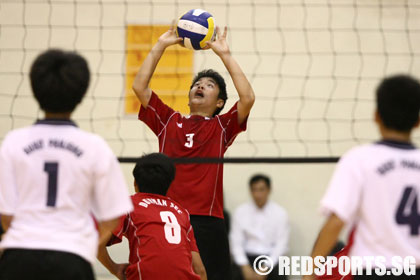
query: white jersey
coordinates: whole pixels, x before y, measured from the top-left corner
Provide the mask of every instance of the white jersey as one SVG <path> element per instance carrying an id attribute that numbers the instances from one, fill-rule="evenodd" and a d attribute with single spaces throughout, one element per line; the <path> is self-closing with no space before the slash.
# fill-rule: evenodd
<path id="1" fill-rule="evenodd" d="M 98 236 L 93 216 L 99 221 L 109 220 L 120 216 L 132 210 L 132 205 L 124 178 L 115 155 L 101 137 L 81 130 L 70 120 L 47 120 L 39 121 L 34 125 L 9 132 L 3 142 L 0 153 L 0 212 L 14 217 L 11 225 L 0 244 L 0 248 L 42 249 L 68 252 L 76 254 L 93 263 L 96 255 Z"/>
<path id="2" fill-rule="evenodd" d="M 387 267 L 392 267 L 391 260 L 393 256 L 414 256 L 418 267 L 420 263 L 420 208 L 419 204 L 420 186 L 420 151 L 410 144 L 391 141 L 382 141 L 377 143 L 360 146 L 351 150 L 340 159 L 327 191 L 321 203 L 322 210 L 327 213 L 334 213 L 347 224 L 355 226 L 354 243 L 350 251 L 350 256 L 385 256 Z"/>

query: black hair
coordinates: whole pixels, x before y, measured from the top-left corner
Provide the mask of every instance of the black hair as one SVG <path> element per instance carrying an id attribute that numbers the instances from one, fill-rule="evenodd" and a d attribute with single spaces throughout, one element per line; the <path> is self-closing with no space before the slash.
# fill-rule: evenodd
<path id="1" fill-rule="evenodd" d="M 380 117 L 385 127 L 402 132 L 408 132 L 412 130 L 416 124 L 419 118 L 420 104 L 420 85 L 417 80 L 407 75 L 397 75 L 386 78 L 381 82 L 376 91 L 376 95 L 377 109 Z"/>
<path id="2" fill-rule="evenodd" d="M 213 79 L 216 83 L 218 85 L 219 89 L 218 99 L 222 99 L 224 102 L 222 107 L 216 109 L 214 113 L 213 112 L 213 117 L 217 115 L 221 112 L 225 105 L 226 101 L 228 98 L 226 88 L 226 84 L 223 77 L 217 72 L 211 69 L 206 69 L 208 70 L 203 70 L 198 73 L 194 78 L 190 87 L 190 91 L 194 85 L 197 81 L 204 77 L 207 77 Z"/>
<path id="3" fill-rule="evenodd" d="M 259 181 L 264 181 L 269 190 L 271 189 L 271 181 L 269 177 L 263 174 L 257 174 L 253 176 L 252 176 L 249 182 L 249 186 L 252 191 L 252 185 Z"/>
<path id="4" fill-rule="evenodd" d="M 172 159 L 165 155 L 160 153 L 152 153 L 143 156 L 139 158 L 133 170 L 133 175 L 138 186 L 140 192 L 157 194 L 162 195 L 166 195 L 168 189 L 175 177 L 175 173 L 176 171 L 174 163 Z"/>
<path id="5" fill-rule="evenodd" d="M 81 101 L 85 94 L 89 84 L 90 76 L 88 65 L 85 59 L 77 53 L 65 51 L 57 49 L 50 49 L 40 54 L 33 63 L 30 70 L 30 76 L 32 91 L 42 110 L 53 113 L 59 113 L 72 112 Z"/>

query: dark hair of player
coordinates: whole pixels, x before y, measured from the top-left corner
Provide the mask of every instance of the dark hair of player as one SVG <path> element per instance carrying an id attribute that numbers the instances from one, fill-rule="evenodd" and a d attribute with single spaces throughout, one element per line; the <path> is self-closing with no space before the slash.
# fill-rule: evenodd
<path id="1" fill-rule="evenodd" d="M 33 63 L 30 70 L 30 78 L 33 93 L 42 110 L 53 113 L 61 113 L 72 112 L 81 101 L 85 94 L 89 84 L 90 76 L 88 65 L 85 59 L 77 53 L 64 51 L 56 49 L 51 49 L 44 52 L 37 57 Z"/>
<path id="2" fill-rule="evenodd" d="M 167 191 L 175 176 L 176 169 L 172 159 L 165 155 L 160 153 L 152 153 L 143 156 L 138 160 L 133 170 L 133 175 L 138 186 L 140 192 L 147 193 L 157 194 L 162 195 L 166 195 Z"/>
<path id="3" fill-rule="evenodd" d="M 269 190 L 271 189 L 271 181 L 269 177 L 265 175 L 261 174 L 257 174 L 253 176 L 252 176 L 249 182 L 249 186 L 252 191 L 252 187 L 256 182 L 260 181 L 264 181 Z"/>
<path id="4" fill-rule="evenodd" d="M 224 102 L 223 106 L 221 108 L 217 108 L 213 114 L 213 117 L 217 115 L 221 112 L 225 105 L 226 101 L 228 98 L 226 88 L 226 84 L 223 77 L 217 72 L 211 69 L 206 69 L 208 70 L 203 70 L 198 73 L 194 78 L 191 85 L 190 90 L 198 80 L 204 77 L 210 78 L 214 80 L 218 86 L 219 90 L 218 99 L 222 99 Z"/>
<path id="5" fill-rule="evenodd" d="M 397 75 L 386 78 L 381 82 L 376 91 L 376 95 L 377 109 L 380 117 L 385 127 L 402 132 L 409 132 L 415 125 L 419 118 L 420 104 L 420 85 L 418 81 L 411 77 L 406 75 Z"/>

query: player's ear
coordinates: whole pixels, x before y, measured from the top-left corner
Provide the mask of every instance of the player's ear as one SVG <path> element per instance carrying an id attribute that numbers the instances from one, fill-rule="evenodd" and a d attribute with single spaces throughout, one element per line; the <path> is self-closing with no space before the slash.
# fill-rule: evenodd
<path id="1" fill-rule="evenodd" d="M 222 108 L 225 102 L 224 100 L 219 98 L 220 99 L 218 99 L 216 104 L 217 108 Z"/>
<path id="2" fill-rule="evenodd" d="M 420 124 L 420 118 L 418 119 L 417 120 L 414 126 L 412 127 L 414 128 L 418 128 Z"/>
<path id="3" fill-rule="evenodd" d="M 377 125 L 381 125 L 382 123 L 382 121 L 380 116 L 378 110 L 375 110 L 374 117 L 374 119 L 377 124 Z"/>

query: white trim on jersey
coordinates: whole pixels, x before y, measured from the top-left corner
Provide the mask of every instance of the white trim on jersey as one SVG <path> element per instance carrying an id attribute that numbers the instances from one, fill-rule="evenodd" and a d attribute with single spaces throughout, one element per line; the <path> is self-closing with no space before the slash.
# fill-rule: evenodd
<path id="1" fill-rule="evenodd" d="M 225 126 L 224 128 L 222 124 L 221 123 L 220 118 L 217 114 L 216 117 L 221 128 L 222 128 L 223 132 L 222 134 L 224 134 L 225 143 L 227 142 L 226 135 L 227 134 L 226 131 Z"/>
<path id="2" fill-rule="evenodd" d="M 174 111 L 168 119 L 166 123 L 165 125 L 164 123 L 164 126 L 161 131 L 157 136 L 159 139 L 159 137 L 165 129 L 166 132 L 166 128 L 170 121 L 172 117 L 176 114 L 178 114 L 182 116 L 180 113 L 175 111 L 175 113 Z M 156 115 L 156 110 L 155 113 Z"/>
<path id="3" fill-rule="evenodd" d="M 178 113 L 178 114 L 182 116 L 179 112 L 174 111 L 168 119 L 165 125 L 160 118 L 155 109 L 151 106 L 148 107 L 152 108 L 155 114 L 159 119 L 160 121 L 163 126 L 162 130 L 160 132 L 157 136 L 159 138 L 162 133 L 164 132 L 162 143 L 162 146 L 160 150 L 160 153 L 163 153 L 165 145 L 166 139 L 167 129 L 166 131 L 167 126 L 169 123 L 171 119 L 174 115 Z"/>
<path id="4" fill-rule="evenodd" d="M 137 235 L 137 231 L 138 229 L 131 218 L 131 214 L 129 214 L 129 222 L 132 226 L 134 229 L 134 236 L 137 240 L 138 246 L 136 252 L 136 256 L 137 254 L 138 261 L 134 261 L 136 264 L 137 262 L 137 267 L 139 278 L 141 280 L 142 278 L 140 266 L 141 258 L 139 254 L 139 248 L 141 248 L 141 242 L 139 236 Z"/>
<path id="5" fill-rule="evenodd" d="M 151 105 L 148 105 L 148 108 L 152 109 L 155 114 L 159 120 L 162 126 L 164 126 L 165 125 L 158 114 L 157 113 L 156 109 Z"/>
<path id="6" fill-rule="evenodd" d="M 189 242 L 191 242 L 191 240 L 188 236 L 192 229 L 192 228 L 191 224 L 187 232 L 186 237 Z"/>

